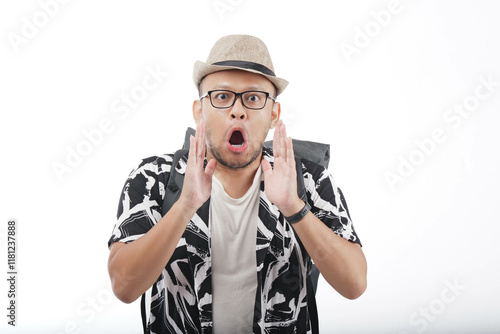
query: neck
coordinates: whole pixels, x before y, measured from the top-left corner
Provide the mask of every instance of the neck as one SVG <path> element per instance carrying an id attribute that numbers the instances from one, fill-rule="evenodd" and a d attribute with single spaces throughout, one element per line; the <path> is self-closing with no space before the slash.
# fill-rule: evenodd
<path id="1" fill-rule="evenodd" d="M 226 167 L 218 163 L 214 174 L 224 187 L 224 191 L 232 198 L 241 198 L 248 190 L 251 186 L 254 178 L 257 171 L 260 166 L 262 154 L 249 165 L 243 168 L 234 169 Z"/>

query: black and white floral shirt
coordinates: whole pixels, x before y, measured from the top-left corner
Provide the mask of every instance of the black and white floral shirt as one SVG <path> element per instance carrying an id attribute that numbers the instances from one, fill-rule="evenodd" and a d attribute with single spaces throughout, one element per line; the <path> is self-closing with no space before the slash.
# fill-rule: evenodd
<path id="1" fill-rule="evenodd" d="M 261 184 L 256 244 L 257 274 L 257 290 L 255 301 L 253 332 L 270 334 L 285 333 L 311 333 L 311 328 L 307 300 L 306 278 L 311 266 L 311 259 L 294 230 L 275 206 L 266 198 L 263 180 Z M 210 203 L 210 198 L 191 219 L 171 258 L 152 288 L 149 327 L 150 333 L 212 333 L 212 298 L 210 232 Z M 145 158 L 129 175 L 122 192 L 117 215 L 118 219 L 107 246 L 117 241 L 132 242 L 148 232 L 161 218 L 161 207 L 165 194 L 165 189 L 172 166 L 173 154 Z M 304 182 L 311 211 L 336 234 L 352 242 L 360 244 L 352 223 L 342 194 L 325 168 L 307 160 L 302 160 Z M 185 174 L 187 155 L 175 167 L 178 173 Z M 272 151 L 264 147 L 263 158 L 273 163 Z M 321 244 L 316 251 L 321 252 Z"/>

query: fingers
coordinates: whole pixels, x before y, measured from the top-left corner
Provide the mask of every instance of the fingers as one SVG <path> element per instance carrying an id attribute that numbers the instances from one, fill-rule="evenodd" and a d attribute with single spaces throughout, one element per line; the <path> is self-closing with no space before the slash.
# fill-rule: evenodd
<path id="1" fill-rule="evenodd" d="M 287 159 L 286 152 L 287 154 L 286 147 L 286 129 L 285 125 L 281 122 L 279 132 L 280 132 L 279 143 L 279 151 L 280 157 L 282 157 L 286 163 Z"/>
<path id="2" fill-rule="evenodd" d="M 292 139 L 293 138 L 289 137 L 287 139 L 287 163 L 289 164 L 293 164 L 295 160 L 294 156 L 293 143 Z"/>
<path id="3" fill-rule="evenodd" d="M 196 126 L 196 131 L 195 136 L 190 135 L 190 141 L 189 156 L 190 160 L 194 163 L 204 162 L 205 155 L 206 151 L 206 128 L 205 123 L 202 119 Z"/>
<path id="4" fill-rule="evenodd" d="M 280 120 L 277 125 L 274 131 L 273 138 L 273 154 L 275 159 L 279 157 L 279 144 L 280 128 L 281 120 Z"/>
<path id="5" fill-rule="evenodd" d="M 284 148 L 285 148 L 285 143 L 283 140 L 283 131 L 284 125 L 282 121 L 280 120 L 277 125 L 274 132 L 273 139 L 273 148 L 274 158 L 282 158 L 286 159 Z M 286 135 L 286 128 L 285 130 L 285 137 Z"/>
<path id="6" fill-rule="evenodd" d="M 188 159 L 188 163 L 194 161 L 195 161 L 196 157 L 196 138 L 192 135 L 190 135 L 190 145 Z"/>
<path id="7" fill-rule="evenodd" d="M 199 120 L 201 121 L 197 124 L 196 139 L 197 139 L 196 152 L 196 156 L 197 160 L 201 158 L 202 159 L 204 159 L 205 136 L 205 124 L 203 120 Z"/>
<path id="8" fill-rule="evenodd" d="M 283 162 L 287 164 L 294 162 L 294 157 L 293 146 L 291 137 L 287 137 L 286 128 L 281 119 L 277 125 L 274 133 L 273 140 L 273 146 L 274 158 L 282 159 L 282 163 Z"/>
<path id="9" fill-rule="evenodd" d="M 190 142 L 188 160 L 188 165 L 192 165 L 203 166 L 205 157 L 206 147 L 205 139 L 206 137 L 205 123 L 202 119 L 196 126 L 196 131 L 195 136 L 191 135 L 190 138 Z"/>

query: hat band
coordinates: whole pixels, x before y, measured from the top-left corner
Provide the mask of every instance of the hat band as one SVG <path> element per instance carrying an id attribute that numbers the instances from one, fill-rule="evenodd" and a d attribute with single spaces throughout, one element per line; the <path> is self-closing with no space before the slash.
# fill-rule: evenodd
<path id="1" fill-rule="evenodd" d="M 252 62 L 244 61 L 232 60 L 228 60 L 230 61 L 222 61 L 214 63 L 211 65 L 226 66 L 230 66 L 243 68 L 247 69 L 251 69 L 262 73 L 271 76 L 275 77 L 276 76 L 274 72 L 265 66 L 264 65 Z"/>

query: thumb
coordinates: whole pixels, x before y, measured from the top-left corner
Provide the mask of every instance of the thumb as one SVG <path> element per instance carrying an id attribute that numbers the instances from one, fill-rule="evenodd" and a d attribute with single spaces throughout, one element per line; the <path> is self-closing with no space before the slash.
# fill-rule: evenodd
<path id="1" fill-rule="evenodd" d="M 263 175 L 264 173 L 264 179 L 265 179 L 273 173 L 273 171 L 271 165 L 268 160 L 263 159 L 261 163 L 262 169 Z"/>
<path id="2" fill-rule="evenodd" d="M 215 159 L 211 159 L 207 164 L 205 170 L 205 174 L 211 178 L 213 175 L 215 171 L 217 165 L 217 161 Z"/>

